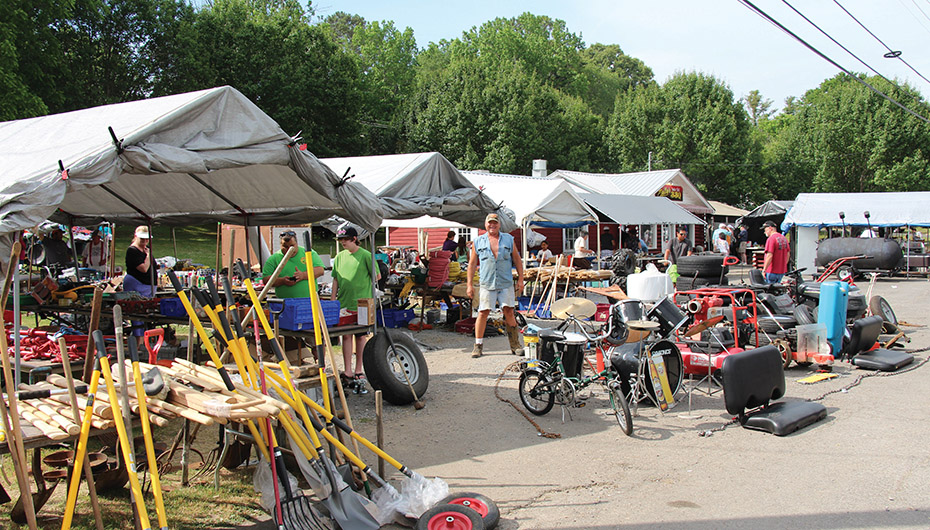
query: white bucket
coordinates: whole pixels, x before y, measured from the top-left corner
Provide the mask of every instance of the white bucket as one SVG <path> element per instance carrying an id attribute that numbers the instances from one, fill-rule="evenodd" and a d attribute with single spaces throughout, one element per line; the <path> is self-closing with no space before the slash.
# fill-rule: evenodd
<path id="1" fill-rule="evenodd" d="M 630 298 L 637 299 L 649 302 L 654 302 L 665 297 L 674 292 L 674 285 L 669 275 L 658 271 L 650 266 L 646 271 L 639 273 L 631 274 L 627 276 L 627 294 Z"/>

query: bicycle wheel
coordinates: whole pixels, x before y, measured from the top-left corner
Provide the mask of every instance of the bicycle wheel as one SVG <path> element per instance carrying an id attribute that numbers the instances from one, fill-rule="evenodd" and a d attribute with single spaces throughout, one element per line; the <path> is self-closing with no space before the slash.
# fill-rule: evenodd
<path id="1" fill-rule="evenodd" d="M 554 385 L 552 379 L 540 370 L 536 369 L 527 369 L 521 375 L 519 381 L 519 393 L 521 401 L 527 410 L 533 414 L 539 416 L 544 415 L 550 411 L 553 407 L 555 398 L 553 389 Z"/>
<path id="2" fill-rule="evenodd" d="M 624 434 L 631 436 L 633 429 L 632 417 L 626 397 L 619 381 L 613 379 L 608 385 L 610 402 L 617 420 Z"/>

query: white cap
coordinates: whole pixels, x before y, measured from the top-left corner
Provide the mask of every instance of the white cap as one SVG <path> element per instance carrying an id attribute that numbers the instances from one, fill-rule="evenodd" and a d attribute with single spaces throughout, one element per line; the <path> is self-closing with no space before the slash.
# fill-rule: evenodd
<path id="1" fill-rule="evenodd" d="M 150 235 L 148 226 L 141 225 L 136 228 L 134 233 L 135 237 L 142 239 L 150 239 Z"/>

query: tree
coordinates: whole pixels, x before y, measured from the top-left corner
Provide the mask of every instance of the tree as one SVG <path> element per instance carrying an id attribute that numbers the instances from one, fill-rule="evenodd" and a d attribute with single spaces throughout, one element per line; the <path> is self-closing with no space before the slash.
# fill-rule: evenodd
<path id="1" fill-rule="evenodd" d="M 770 109 L 773 101 L 769 99 L 763 99 L 758 90 L 753 90 L 741 100 L 747 111 L 752 125 L 758 125 L 759 121 L 769 118 L 773 112 Z"/>
<path id="2" fill-rule="evenodd" d="M 874 93 L 846 74 L 839 74 L 806 93 L 799 104 L 791 125 L 782 133 L 790 135 L 796 157 L 808 160 L 813 171 L 812 191 L 825 192 L 901 191 L 930 188 L 930 176 L 926 171 L 930 157 L 930 126 Z M 930 114 L 919 93 L 908 85 L 897 86 L 877 77 L 861 76 L 872 85 L 904 105 L 924 115 Z"/>
<path id="3" fill-rule="evenodd" d="M 365 152 L 369 154 L 380 154 L 397 152 L 402 120 L 402 110 L 414 87 L 417 50 L 413 32 L 410 28 L 400 31 L 390 22 L 366 22 L 363 18 L 339 12 L 326 19 L 327 27 L 336 41 L 347 53 L 355 58 L 360 74 L 361 83 L 359 90 L 362 100 L 359 112 L 362 123 L 362 134 L 367 144 Z"/>
<path id="4" fill-rule="evenodd" d="M 607 45 L 596 43 L 582 50 L 581 54 L 584 64 L 585 72 L 589 79 L 588 83 L 589 89 L 585 99 L 595 112 L 606 119 L 612 112 L 617 95 L 636 87 L 653 83 L 653 73 L 651 69 L 638 59 L 625 55 L 617 44 Z"/>
<path id="5" fill-rule="evenodd" d="M 353 59 L 338 48 L 324 28 L 309 24 L 307 14 L 297 1 L 216 0 L 178 25 L 174 33 L 158 45 L 160 77 L 156 80 L 154 91 L 157 95 L 191 91 L 225 85 L 232 85 L 254 102 L 291 134 L 302 132 L 302 136 L 318 156 L 341 156 L 358 154 L 362 147 L 359 119 L 360 97 L 358 68 Z"/>
<path id="6" fill-rule="evenodd" d="M 710 197 L 734 204 L 746 204 L 752 197 L 752 184 L 746 158 L 750 148 L 750 128 L 745 110 L 735 101 L 731 89 L 711 76 L 694 72 L 676 74 L 661 87 L 653 85 L 641 86 L 619 97 L 608 125 L 605 141 L 610 156 L 617 169 L 625 171 L 641 171 L 646 169 L 648 153 L 653 152 L 658 162 L 653 165 L 654 169 L 681 168 L 690 179 Z"/>

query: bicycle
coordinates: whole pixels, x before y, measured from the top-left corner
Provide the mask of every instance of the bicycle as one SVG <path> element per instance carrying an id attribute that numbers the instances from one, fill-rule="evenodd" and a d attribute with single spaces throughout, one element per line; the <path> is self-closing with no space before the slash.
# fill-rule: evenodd
<path id="1" fill-rule="evenodd" d="M 597 343 L 615 335 L 613 318 L 609 320 L 606 332 L 595 335 L 589 334 L 580 320 L 569 314 L 562 326 L 573 325 L 582 333 L 564 333 L 558 330 L 543 330 L 540 334 L 540 341 L 552 344 L 552 361 L 536 359 L 526 361 L 519 379 L 519 393 L 521 401 L 529 412 L 538 416 L 546 415 L 557 401 L 563 407 L 579 406 L 577 392 L 595 383 L 601 384 L 607 392 L 615 416 L 624 434 L 631 435 L 633 428 L 631 413 L 619 374 L 608 361 L 604 369 L 589 376 L 582 376 L 582 365 L 584 361 L 584 348 L 589 342 Z"/>

